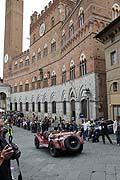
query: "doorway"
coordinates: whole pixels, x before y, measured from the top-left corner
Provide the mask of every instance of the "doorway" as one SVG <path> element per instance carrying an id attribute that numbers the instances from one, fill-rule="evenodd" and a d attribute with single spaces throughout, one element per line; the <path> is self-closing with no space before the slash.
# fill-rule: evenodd
<path id="1" fill-rule="evenodd" d="M 81 111 L 85 119 L 86 117 L 87 119 L 87 100 L 85 99 L 84 98 L 81 102 Z"/>
<path id="2" fill-rule="evenodd" d="M 76 120 L 75 105 L 75 100 L 71 100 L 71 120 Z"/>

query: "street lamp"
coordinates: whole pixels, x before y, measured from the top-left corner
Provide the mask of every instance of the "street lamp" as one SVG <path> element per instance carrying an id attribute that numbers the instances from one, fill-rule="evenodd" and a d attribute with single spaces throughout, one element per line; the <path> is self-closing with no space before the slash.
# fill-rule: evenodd
<path id="1" fill-rule="evenodd" d="M 87 88 L 86 87 L 85 92 L 87 96 L 87 120 L 91 119 L 90 118 L 90 114 L 89 101 L 90 90 L 91 89 Z"/>

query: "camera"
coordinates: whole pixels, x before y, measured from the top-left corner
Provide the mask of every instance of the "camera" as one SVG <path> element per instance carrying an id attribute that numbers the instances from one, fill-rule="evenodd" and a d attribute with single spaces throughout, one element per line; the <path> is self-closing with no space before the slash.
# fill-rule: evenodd
<path id="1" fill-rule="evenodd" d="M 11 158 L 13 160 L 14 159 L 18 159 L 21 155 L 21 151 L 20 151 L 18 146 L 16 144 L 12 143 L 10 145 L 11 148 L 12 146 L 13 154 Z"/>

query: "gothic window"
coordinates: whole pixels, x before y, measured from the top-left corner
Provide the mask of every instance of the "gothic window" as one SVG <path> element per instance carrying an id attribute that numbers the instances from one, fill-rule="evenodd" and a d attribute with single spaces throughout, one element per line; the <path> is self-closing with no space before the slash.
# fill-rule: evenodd
<path id="1" fill-rule="evenodd" d="M 86 60 L 86 58 L 84 54 L 81 54 L 80 59 L 80 76 L 83 76 L 87 74 Z"/>
<path id="2" fill-rule="evenodd" d="M 82 27 L 84 24 L 84 9 L 81 7 L 79 11 L 79 27 Z"/>
<path id="3" fill-rule="evenodd" d="M 37 55 L 37 60 L 40 60 L 41 58 L 41 50 L 39 48 Z"/>
<path id="4" fill-rule="evenodd" d="M 45 101 L 44 104 L 44 112 L 47 113 L 48 111 L 48 102 Z"/>
<path id="5" fill-rule="evenodd" d="M 56 113 L 56 102 L 54 100 L 52 103 L 52 113 Z"/>
<path id="6" fill-rule="evenodd" d="M 41 112 L 41 102 L 38 102 L 38 112 Z"/>
<path id="7" fill-rule="evenodd" d="M 25 91 L 29 91 L 29 84 L 27 82 L 25 85 Z"/>
<path id="8" fill-rule="evenodd" d="M 25 60 L 25 66 L 29 66 L 29 57 L 27 55 L 27 58 Z"/>
<path id="9" fill-rule="evenodd" d="M 64 99 L 63 104 L 63 114 L 66 115 L 66 101 Z"/>
<path id="10" fill-rule="evenodd" d="M 43 69 L 41 68 L 39 69 L 40 75 L 40 80 L 43 80 Z"/>
<path id="11" fill-rule="evenodd" d="M 21 85 L 23 84 L 19 85 L 19 92 L 23 92 L 23 85 Z"/>
<path id="12" fill-rule="evenodd" d="M 53 39 L 51 43 L 51 53 L 54 53 L 56 50 L 56 41 Z"/>
<path id="13" fill-rule="evenodd" d="M 41 87 L 41 81 L 39 79 L 37 82 L 37 89 L 40 89 Z"/>
<path id="14" fill-rule="evenodd" d="M 32 63 L 36 62 L 35 61 L 35 53 L 33 53 L 32 58 Z"/>
<path id="15" fill-rule="evenodd" d="M 43 85 L 44 89 L 46 87 L 48 87 L 48 78 L 46 76 L 43 81 Z"/>
<path id="16" fill-rule="evenodd" d="M 53 16 L 51 19 L 51 26 L 53 27 L 55 24 L 55 18 Z"/>
<path id="17" fill-rule="evenodd" d="M 25 105 L 26 111 L 29 111 L 29 103 L 27 101 Z"/>
<path id="18" fill-rule="evenodd" d="M 74 33 L 74 25 L 72 20 L 71 19 L 69 26 L 69 37 L 72 37 Z"/>
<path id="19" fill-rule="evenodd" d="M 14 89 L 14 93 L 18 92 L 17 91 L 17 86 L 15 84 Z"/>
<path id="20" fill-rule="evenodd" d="M 35 88 L 35 82 L 32 82 L 32 90 L 36 89 Z"/>
<path id="21" fill-rule="evenodd" d="M 51 86 L 56 85 L 56 74 L 53 70 L 51 77 Z"/>
<path id="22" fill-rule="evenodd" d="M 75 68 L 74 61 L 71 61 L 70 68 L 70 80 L 74 80 L 75 78 Z"/>
<path id="23" fill-rule="evenodd" d="M 117 18 L 120 14 L 120 7 L 116 2 L 112 7 L 112 18 L 113 20 Z"/>
<path id="24" fill-rule="evenodd" d="M 13 89 L 10 85 L 10 93 L 14 92 L 13 91 Z"/>
<path id="25" fill-rule="evenodd" d="M 19 68 L 22 68 L 23 66 L 23 59 L 21 59 L 19 64 Z"/>
<path id="26" fill-rule="evenodd" d="M 45 44 L 43 52 L 43 57 L 46 57 L 48 54 L 48 49 L 47 44 Z"/>
<path id="27" fill-rule="evenodd" d="M 66 81 L 66 68 L 67 67 L 63 66 L 62 71 L 62 83 L 65 83 Z"/>
<path id="28" fill-rule="evenodd" d="M 66 42 L 66 38 L 65 34 L 63 35 L 62 36 L 61 45 L 64 46 Z"/>

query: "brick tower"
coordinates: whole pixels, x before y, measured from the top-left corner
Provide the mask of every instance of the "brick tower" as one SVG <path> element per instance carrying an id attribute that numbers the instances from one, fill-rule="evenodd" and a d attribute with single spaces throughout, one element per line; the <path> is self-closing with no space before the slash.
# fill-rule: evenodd
<path id="1" fill-rule="evenodd" d="M 18 55 L 22 52 L 22 47 L 23 29 L 23 0 L 6 0 L 6 4 L 5 21 L 5 33 L 4 48 L 4 52 L 6 62 L 11 57 Z"/>

